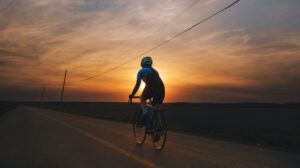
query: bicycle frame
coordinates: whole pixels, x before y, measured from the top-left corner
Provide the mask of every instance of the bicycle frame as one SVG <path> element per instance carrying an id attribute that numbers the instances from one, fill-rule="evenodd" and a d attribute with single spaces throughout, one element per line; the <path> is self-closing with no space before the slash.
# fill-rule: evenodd
<path id="1" fill-rule="evenodd" d="M 161 150 L 162 150 L 165 145 L 166 141 L 167 133 L 167 128 L 165 119 L 164 115 L 161 111 L 157 111 L 154 109 L 153 113 L 148 111 L 148 108 L 147 110 L 147 114 L 150 120 L 147 119 L 146 122 L 149 127 L 145 127 L 145 130 L 143 135 L 139 138 L 137 138 L 136 129 L 136 117 L 139 112 L 136 112 L 134 116 L 133 125 L 133 130 L 135 139 L 137 143 L 137 144 L 142 145 L 144 142 L 146 138 L 147 134 L 150 134 L 152 138 L 152 142 L 156 150 L 160 151 Z M 149 100 L 149 102 L 145 105 L 149 108 L 151 108 L 151 112 L 154 107 L 153 102 L 150 98 L 145 101 Z M 132 104 L 132 99 L 137 99 L 142 97 L 140 96 L 135 96 L 129 99 L 130 104 Z M 163 139 L 160 138 L 163 137 Z"/>
<path id="2" fill-rule="evenodd" d="M 152 108 L 153 108 L 152 101 L 150 98 L 148 99 L 146 99 L 150 101 L 150 103 L 146 103 L 146 106 Z M 139 98 L 141 98 L 141 96 L 133 96 L 135 97 L 131 97 L 133 98 L 128 100 L 130 101 L 129 102 L 132 104 L 132 99 L 138 99 Z"/>

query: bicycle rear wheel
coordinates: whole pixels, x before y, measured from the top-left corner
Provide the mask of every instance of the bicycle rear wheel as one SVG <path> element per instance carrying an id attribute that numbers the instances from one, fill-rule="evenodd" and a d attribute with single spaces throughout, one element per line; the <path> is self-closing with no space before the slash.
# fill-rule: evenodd
<path id="1" fill-rule="evenodd" d="M 141 124 L 139 123 L 141 120 L 142 115 L 142 111 L 140 110 L 139 110 L 135 112 L 133 120 L 133 133 L 137 144 L 142 145 L 144 142 L 146 138 L 146 131 L 145 122 L 141 127 Z"/>
<path id="2" fill-rule="evenodd" d="M 166 122 L 165 117 L 162 111 L 158 111 L 154 116 L 153 121 L 153 129 L 152 138 L 153 144 L 155 149 L 159 151 L 160 150 L 162 150 L 165 145 L 167 137 L 167 126 Z"/>

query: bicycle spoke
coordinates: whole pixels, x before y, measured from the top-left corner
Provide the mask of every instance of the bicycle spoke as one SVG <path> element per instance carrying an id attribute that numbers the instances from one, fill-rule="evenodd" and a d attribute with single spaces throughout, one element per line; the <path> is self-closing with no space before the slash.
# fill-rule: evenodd
<path id="1" fill-rule="evenodd" d="M 159 113 L 158 112 L 154 119 L 156 120 L 155 122 L 156 124 L 154 129 L 153 138 L 153 144 L 156 150 L 160 150 L 163 149 L 164 146 L 166 141 L 166 134 L 167 130 L 165 122 L 165 118 L 164 118 L 163 114 L 161 114 L 162 112 Z"/>

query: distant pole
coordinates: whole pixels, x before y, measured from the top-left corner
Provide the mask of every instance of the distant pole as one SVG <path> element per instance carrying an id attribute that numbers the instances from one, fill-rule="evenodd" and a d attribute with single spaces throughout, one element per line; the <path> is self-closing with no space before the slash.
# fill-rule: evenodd
<path id="1" fill-rule="evenodd" d="M 63 101 L 63 97 L 64 93 L 65 83 L 67 74 L 67 70 L 66 68 L 65 72 L 63 84 L 62 89 L 60 101 L 60 102 L 62 106 Z"/>
<path id="2" fill-rule="evenodd" d="M 41 97 L 41 101 L 45 100 L 44 99 L 45 91 L 45 86 L 43 86 Z"/>

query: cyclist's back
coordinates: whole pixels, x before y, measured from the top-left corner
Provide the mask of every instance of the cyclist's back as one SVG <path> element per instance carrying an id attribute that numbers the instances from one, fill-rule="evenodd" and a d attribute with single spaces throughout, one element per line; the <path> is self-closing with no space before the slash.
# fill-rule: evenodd
<path id="1" fill-rule="evenodd" d="M 152 67 L 152 58 L 150 57 L 144 57 L 141 63 L 142 69 L 138 72 L 137 79 L 135 86 L 132 93 L 129 97 L 133 97 L 139 88 L 140 86 L 141 80 L 143 80 L 144 81 L 146 85 L 143 91 L 141 98 L 141 102 L 144 112 L 145 110 L 145 100 L 151 98 L 153 98 L 153 104 L 162 104 L 165 94 L 165 88 L 163 83 L 160 77 L 158 72 Z"/>
<path id="2" fill-rule="evenodd" d="M 142 78 L 146 85 L 152 85 L 159 84 L 163 84 L 161 78 L 160 78 L 158 73 L 154 68 L 150 67 L 145 67 L 140 70 L 138 74 L 138 78 Z"/>

